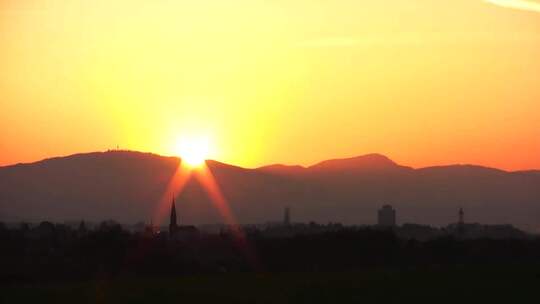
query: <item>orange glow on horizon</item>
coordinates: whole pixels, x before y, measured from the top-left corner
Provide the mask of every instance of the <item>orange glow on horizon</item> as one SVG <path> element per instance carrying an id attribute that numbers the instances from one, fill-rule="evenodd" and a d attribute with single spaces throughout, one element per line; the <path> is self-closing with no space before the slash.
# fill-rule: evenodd
<path id="1" fill-rule="evenodd" d="M 123 149 L 183 156 L 187 162 L 200 164 L 207 158 L 244 167 L 255 167 L 276 163 L 310 165 L 326 159 L 380 152 L 401 164 L 416 167 L 462 163 L 470 163 L 510 170 L 540 168 L 540 85 L 540 14 L 537 0 L 471 0 L 437 1 L 401 0 L 377 1 L 306 0 L 290 1 L 131 1 L 8 0 L 0 3 L 0 166 L 83 152 L 108 150 L 118 145 Z M 211 135 L 210 144 L 220 149 L 204 153 L 186 153 L 177 146 L 182 137 L 199 134 Z"/>

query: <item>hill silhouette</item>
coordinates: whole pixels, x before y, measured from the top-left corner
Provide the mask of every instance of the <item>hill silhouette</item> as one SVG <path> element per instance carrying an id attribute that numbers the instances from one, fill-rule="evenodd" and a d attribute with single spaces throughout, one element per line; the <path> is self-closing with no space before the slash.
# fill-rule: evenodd
<path id="1" fill-rule="evenodd" d="M 372 171 L 410 169 L 410 168 L 397 165 L 396 163 L 385 156 L 380 154 L 369 154 L 350 158 L 326 160 L 319 163 L 308 168 L 312 171 L 316 170 L 318 171 L 333 170 L 337 170 L 341 171 L 346 170 L 357 170 Z"/>
<path id="2" fill-rule="evenodd" d="M 464 207 L 467 221 L 494 224 L 510 223 L 529 231 L 540 231 L 540 171 L 510 172 L 473 165 L 452 165 L 415 169 L 397 164 L 385 156 L 378 154 L 369 154 L 352 158 L 328 160 L 309 167 L 277 165 L 248 169 L 213 161 L 207 163 L 240 223 L 258 223 L 280 220 L 284 206 L 292 207 L 292 221 L 341 222 L 345 224 L 375 224 L 376 209 L 387 202 L 397 209 L 399 223 L 410 222 L 433 225 L 445 225 L 456 221 L 458 207 Z M 181 160 L 177 158 L 130 151 L 110 151 L 81 154 L 49 159 L 34 163 L 0 167 L 0 221 L 36 221 L 47 220 L 58 221 L 83 219 L 97 221 L 110 218 L 126 223 L 149 220 L 155 212 L 160 198 Z M 182 224 L 222 223 L 222 219 L 197 181 L 192 179 L 178 198 L 178 215 Z"/>

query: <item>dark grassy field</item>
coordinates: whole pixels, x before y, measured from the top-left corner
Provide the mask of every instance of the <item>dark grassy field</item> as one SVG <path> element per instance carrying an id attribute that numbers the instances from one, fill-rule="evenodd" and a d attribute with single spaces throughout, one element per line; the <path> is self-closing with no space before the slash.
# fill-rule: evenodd
<path id="1" fill-rule="evenodd" d="M 502 269 L 474 267 L 457 267 L 442 269 L 437 268 L 404 270 L 327 273 L 320 272 L 300 273 L 246 273 L 179 277 L 173 278 L 120 278 L 74 283 L 58 283 L 47 285 L 4 286 L 1 296 L 2 303 L 182 303 L 401 303 L 405 302 L 438 303 L 534 303 L 540 299 L 540 265 L 525 267 L 521 265 Z"/>

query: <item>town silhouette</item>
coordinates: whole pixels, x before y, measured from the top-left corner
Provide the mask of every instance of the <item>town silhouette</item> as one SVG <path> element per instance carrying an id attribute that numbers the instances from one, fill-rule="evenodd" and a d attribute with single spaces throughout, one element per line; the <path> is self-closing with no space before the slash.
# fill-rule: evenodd
<path id="1" fill-rule="evenodd" d="M 399 208 L 387 201 L 379 200 L 375 211 L 357 218 L 371 217 L 373 223 L 344 224 L 339 222 L 297 221 L 303 209 L 293 202 L 294 193 L 279 200 L 274 198 L 273 213 L 265 212 L 268 220 L 255 223 L 230 222 L 194 224 L 189 212 L 183 212 L 188 200 L 199 197 L 198 181 L 194 179 L 165 200 L 165 221 L 156 222 L 152 219 L 129 224 L 113 220 L 88 219 L 56 221 L 8 221 L 0 223 L 0 240 L 2 251 L 0 281 L 10 289 L 1 296 L 9 300 L 31 301 L 37 294 L 27 292 L 29 286 L 57 302 L 75 301 L 84 292 L 89 302 L 105 302 L 128 301 L 130 294 L 137 299 L 147 299 L 163 281 L 165 291 L 155 297 L 167 301 L 176 298 L 175 292 L 183 292 L 190 301 L 209 302 L 224 298 L 234 301 L 258 302 L 264 293 L 272 294 L 284 287 L 284 292 L 264 297 L 264 302 L 277 303 L 290 301 L 324 303 L 336 301 L 353 302 L 364 299 L 392 302 L 395 297 L 408 295 L 402 288 L 410 283 L 431 286 L 425 293 L 426 297 L 447 291 L 446 287 L 430 285 L 431 280 L 444 280 L 449 276 L 462 276 L 463 292 L 473 293 L 475 297 L 500 302 L 515 298 L 515 291 L 526 297 L 530 282 L 540 280 L 537 266 L 540 255 L 540 238 L 532 231 L 521 230 L 510 223 L 489 224 L 477 222 L 467 212 L 467 205 L 455 207 L 448 216 L 452 221 L 439 226 L 404 221 L 399 218 L 406 204 Z M 98 183 L 91 176 L 102 170 L 106 176 L 131 178 L 124 170 L 140 166 L 146 170 L 156 168 L 152 161 L 181 164 L 178 159 L 127 151 L 110 151 L 103 153 L 78 155 L 30 164 L 0 168 L 0 178 L 5 186 L 24 187 L 13 178 L 25 174 L 51 178 L 63 174 L 71 175 L 82 168 L 97 168 L 96 160 L 107 165 L 88 173 L 83 183 Z M 291 187 L 298 187 L 302 170 L 310 170 L 336 178 L 354 168 L 363 179 L 414 172 L 410 168 L 399 166 L 380 155 L 370 155 L 352 159 L 323 162 L 312 169 L 277 166 L 263 167 L 258 171 L 278 179 L 291 173 L 294 177 Z M 481 293 L 476 289 L 505 283 L 509 276 L 518 276 L 519 287 L 502 293 Z M 209 162 L 208 169 L 218 176 L 228 165 Z M 478 170 L 491 173 L 494 169 L 452 166 L 449 170 Z M 398 294 L 380 294 L 384 285 L 399 289 Z M 73 292 L 69 297 L 55 295 L 49 284 L 68 293 Z M 192 284 L 205 284 L 209 293 L 201 295 Z M 340 208 L 337 202 L 325 211 L 329 218 Z M 27 210 L 40 206 L 38 200 L 25 202 Z M 252 280 L 260 282 L 250 291 L 243 291 L 242 286 L 254 284 Z M 457 301 L 460 295 L 450 295 L 441 302 Z M 27 198 L 40 197 L 31 193 L 37 190 L 27 187 Z M 130 284 L 143 284 L 139 290 L 128 291 Z M 353 290 L 364 287 L 362 295 L 356 295 Z M 494 271 L 501 282 L 491 282 Z M 227 194 L 227 183 L 218 182 Z M 186 285 L 179 289 L 173 283 L 183 284 L 186 279 Z M 496 171 L 503 175 L 522 174 Z M 266 183 L 277 182 L 265 176 Z M 257 208 L 268 208 L 253 201 Z M 119 182 L 112 178 L 106 184 Z M 112 175 L 110 168 L 119 171 Z M 28 185 L 29 177 L 22 179 Z M 104 218 L 107 211 L 100 211 Z M 124 209 L 127 214 L 134 210 Z"/>
<path id="2" fill-rule="evenodd" d="M 0 304 L 118 303 L 307 304 L 387 303 L 476 304 L 539 303 L 540 255 L 540 0 L 0 0 Z"/>

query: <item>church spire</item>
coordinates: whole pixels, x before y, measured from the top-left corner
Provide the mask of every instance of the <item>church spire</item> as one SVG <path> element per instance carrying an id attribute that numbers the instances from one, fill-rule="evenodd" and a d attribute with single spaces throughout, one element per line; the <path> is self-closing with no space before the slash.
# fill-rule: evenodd
<path id="1" fill-rule="evenodd" d="M 170 217 L 169 233 L 172 235 L 176 232 L 178 227 L 177 222 L 177 217 L 175 205 L 175 200 L 173 195 L 171 210 Z"/>

